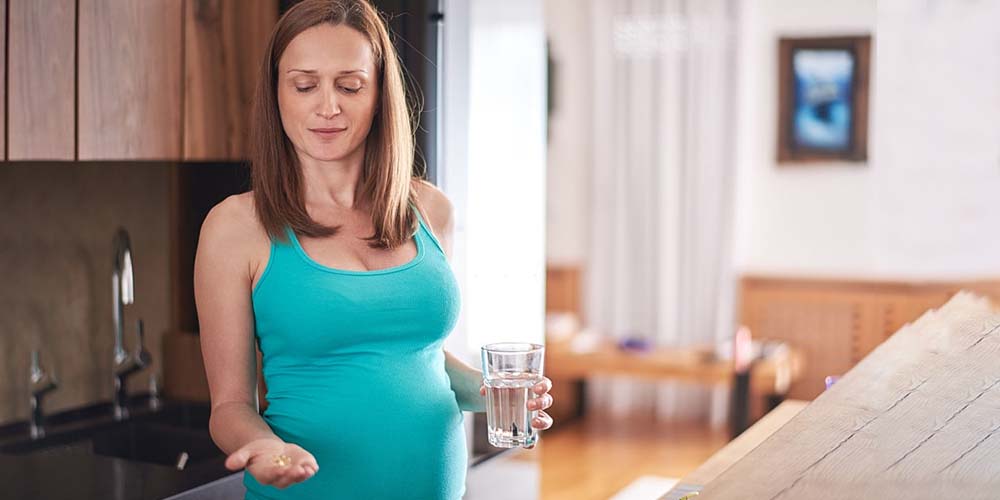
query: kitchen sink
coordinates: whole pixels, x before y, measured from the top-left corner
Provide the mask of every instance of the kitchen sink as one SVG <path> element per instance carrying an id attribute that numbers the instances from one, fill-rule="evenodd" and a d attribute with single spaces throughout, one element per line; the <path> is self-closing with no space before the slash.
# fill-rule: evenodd
<path id="1" fill-rule="evenodd" d="M 209 422 L 210 412 L 210 408 L 208 404 L 200 403 L 175 403 L 157 412 L 138 416 L 132 420 L 139 422 L 146 422 L 167 425 L 174 427 L 189 429 L 198 429 L 203 430 L 207 433 Z"/>
<path id="2" fill-rule="evenodd" d="M 187 403 L 170 401 L 158 409 L 137 408 L 129 420 L 118 422 L 113 421 L 103 407 L 89 411 L 75 410 L 73 419 L 58 415 L 51 420 L 55 423 L 43 439 L 31 439 L 23 434 L 16 438 L 0 439 L 0 453 L 11 454 L 55 453 L 90 454 L 175 467 L 179 465 L 184 467 L 213 459 L 224 460 L 224 455 L 214 444 L 208 431 L 210 409 L 207 403 Z"/>
<path id="3" fill-rule="evenodd" d="M 50 435 L 40 439 L 23 438 L 10 440 L 0 444 L 0 453 L 20 455 L 39 452 L 62 452 L 81 449 L 80 443 L 86 440 L 96 430 L 90 427 L 83 429 L 77 429 Z"/>
<path id="4" fill-rule="evenodd" d="M 181 468 L 210 459 L 222 457 L 223 453 L 216 447 L 207 431 L 179 427 L 160 423 L 128 422 L 114 428 L 97 433 L 90 440 L 94 454 L 115 457 L 130 460 L 172 466 Z"/>

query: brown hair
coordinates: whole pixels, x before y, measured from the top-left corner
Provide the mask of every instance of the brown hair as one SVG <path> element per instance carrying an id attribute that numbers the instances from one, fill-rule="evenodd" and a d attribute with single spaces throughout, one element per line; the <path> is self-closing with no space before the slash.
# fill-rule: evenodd
<path id="1" fill-rule="evenodd" d="M 261 67 L 251 114 L 250 137 L 251 178 L 256 214 L 269 236 L 286 242 L 285 225 L 302 235 L 320 237 L 336 234 L 340 228 L 323 225 L 310 217 L 305 208 L 303 182 L 300 166 L 292 145 L 282 126 L 276 91 L 279 60 L 286 48 L 296 36 L 307 29 L 324 23 L 349 26 L 366 36 L 370 43 L 380 84 L 377 108 L 365 145 L 365 156 L 357 195 L 370 205 L 374 234 L 368 238 L 370 247 L 395 249 L 416 232 L 417 223 L 413 211 L 408 209 L 408 203 L 417 203 L 411 185 L 414 157 L 414 138 L 401 65 L 385 24 L 378 11 L 365 0 L 304 0 L 291 8 L 280 18 L 271 35 Z"/>

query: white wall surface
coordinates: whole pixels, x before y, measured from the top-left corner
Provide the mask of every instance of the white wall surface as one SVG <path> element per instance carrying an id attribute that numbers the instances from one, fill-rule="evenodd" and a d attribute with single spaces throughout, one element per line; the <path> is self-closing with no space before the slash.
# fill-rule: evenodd
<path id="1" fill-rule="evenodd" d="M 874 0 L 856 0 L 832 2 L 820 0 L 755 0 L 742 5 L 740 33 L 738 120 L 736 244 L 734 256 L 738 270 L 746 272 L 793 274 L 861 274 L 870 268 L 874 244 L 870 217 L 871 165 L 864 163 L 830 163 L 778 168 L 776 158 L 778 39 L 784 36 L 815 36 L 874 33 L 877 15 Z M 869 121 L 870 130 L 879 126 L 877 108 L 872 108 Z M 876 62 L 872 68 L 874 90 L 879 71 Z M 878 145 L 869 142 L 869 156 Z"/>
<path id="2" fill-rule="evenodd" d="M 546 258 L 550 265 L 583 265 L 586 260 L 592 218 L 589 209 L 591 201 L 590 184 L 593 148 L 591 141 L 593 126 L 592 105 L 593 53 L 589 34 L 591 9 L 589 1 L 571 0 L 546 0 L 545 5 L 545 26 L 554 62 L 554 107 L 550 121 L 547 174 Z"/>
<path id="3" fill-rule="evenodd" d="M 872 138 L 877 145 L 871 177 L 872 190 L 871 217 L 875 230 L 872 269 L 880 274 L 932 277 L 1000 277 L 1000 129 L 997 125 L 1000 103 L 1000 0 L 914 2 L 907 0 L 879 0 L 878 7 L 879 43 L 875 59 L 880 73 L 874 104 L 881 121 Z"/>
<path id="4" fill-rule="evenodd" d="M 743 273 L 902 279 L 954 279 L 1000 277 L 1000 235 L 995 198 L 1000 189 L 1000 136 L 994 123 L 1000 110 L 1000 29 L 1000 1 L 968 1 L 857 0 L 832 2 L 821 0 L 757 0 L 745 3 L 742 22 L 741 89 L 739 116 L 739 159 L 736 265 Z M 869 162 L 780 167 L 775 162 L 777 39 L 782 36 L 867 33 L 873 34 L 869 151 Z"/>

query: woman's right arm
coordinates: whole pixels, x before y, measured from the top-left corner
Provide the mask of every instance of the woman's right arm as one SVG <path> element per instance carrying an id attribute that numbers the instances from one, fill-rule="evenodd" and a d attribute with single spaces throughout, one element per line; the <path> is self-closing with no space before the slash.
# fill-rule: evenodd
<path id="1" fill-rule="evenodd" d="M 261 483 L 282 487 L 311 477 L 318 469 L 315 459 L 299 447 L 282 441 L 258 414 L 256 394 L 256 360 L 251 294 L 253 245 L 263 231 L 257 227 L 245 200 L 234 196 L 227 199 L 212 209 L 202 226 L 195 261 L 194 290 L 200 330 L 201 346 L 211 399 L 210 434 L 219 448 L 229 455 L 225 465 L 234 471 L 246 467 Z M 272 457 L 284 454 L 292 458 L 291 466 L 275 464 Z"/>

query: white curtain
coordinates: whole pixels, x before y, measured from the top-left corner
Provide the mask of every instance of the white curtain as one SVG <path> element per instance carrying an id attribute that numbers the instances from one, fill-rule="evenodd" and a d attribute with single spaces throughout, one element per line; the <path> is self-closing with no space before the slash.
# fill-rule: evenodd
<path id="1" fill-rule="evenodd" d="M 736 39 L 738 0 L 590 0 L 593 65 L 593 158 L 591 186 L 591 226 L 585 290 L 587 322 L 594 330 L 619 338 L 627 335 L 646 337 L 661 346 L 707 345 L 731 336 L 734 329 L 733 299 L 734 277 L 731 267 L 734 182 Z M 652 383 L 626 379 L 597 379 L 589 386 L 588 401 L 591 410 L 622 414 L 650 413 L 663 418 L 698 419 L 709 417 L 718 424 L 724 416 L 727 391 L 676 383 Z"/>

